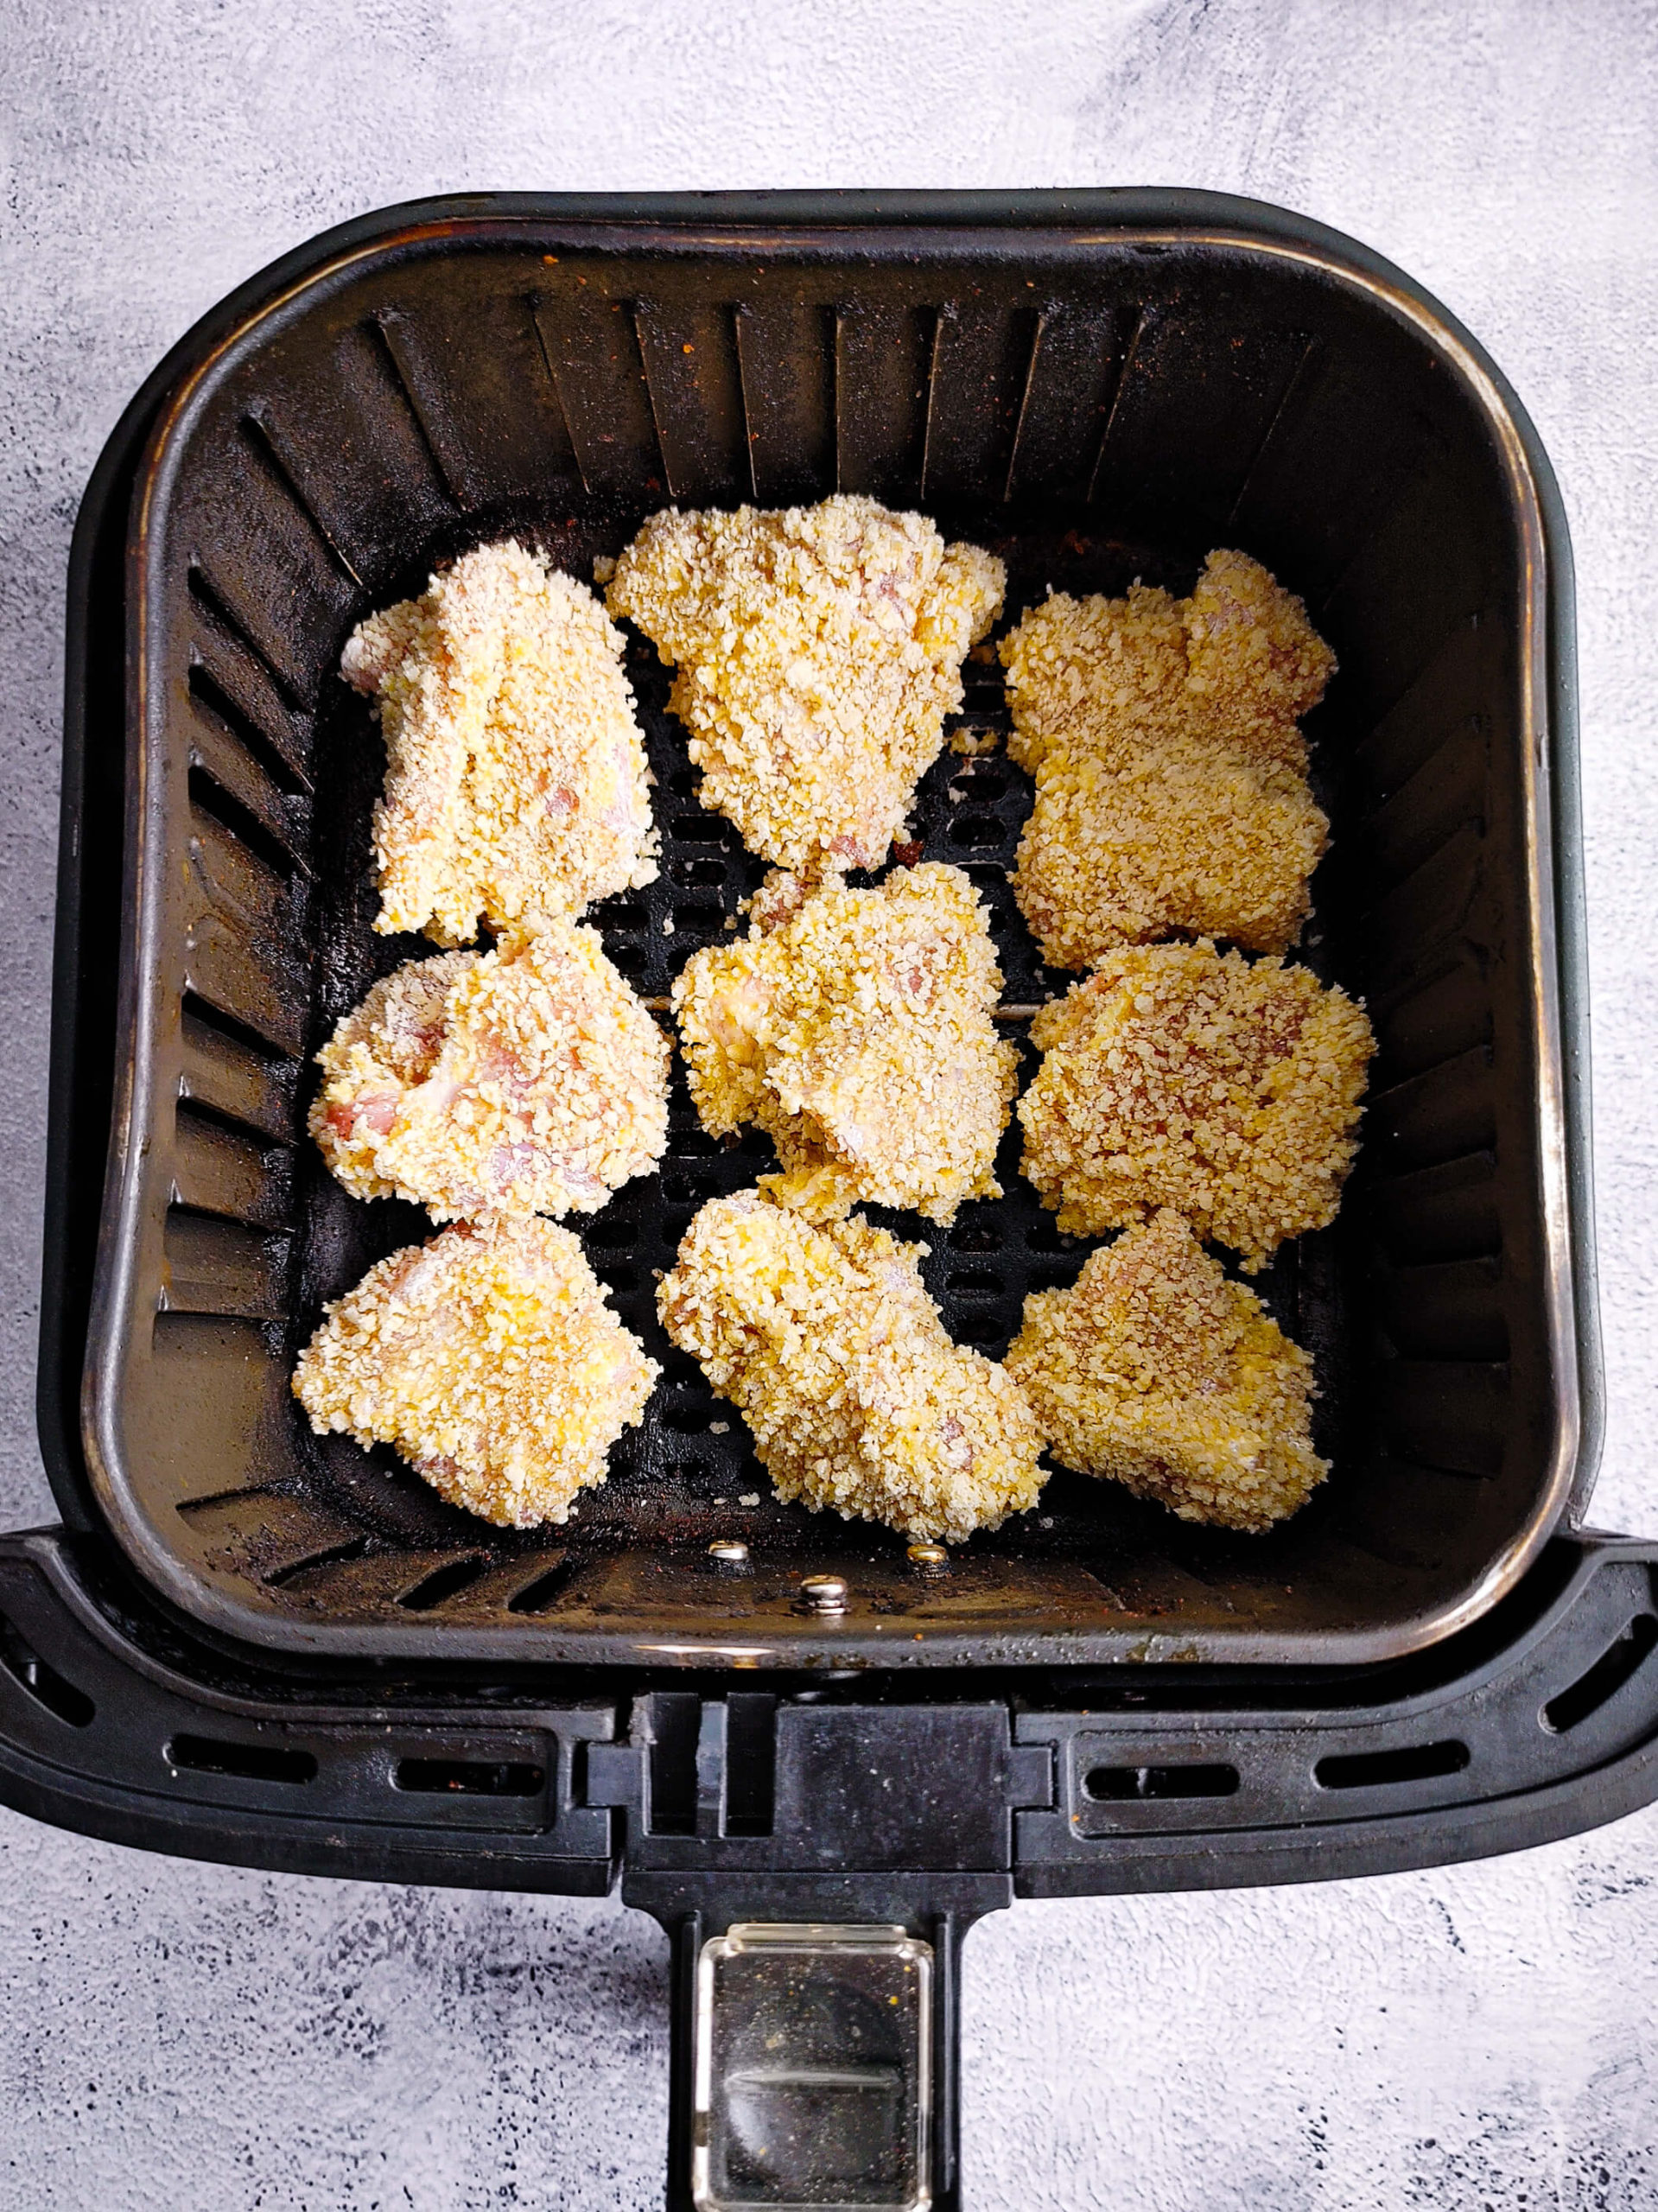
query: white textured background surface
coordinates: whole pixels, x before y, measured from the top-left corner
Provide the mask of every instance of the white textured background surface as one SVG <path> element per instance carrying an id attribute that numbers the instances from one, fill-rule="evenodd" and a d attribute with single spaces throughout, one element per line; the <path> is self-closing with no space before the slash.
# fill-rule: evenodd
<path id="1" fill-rule="evenodd" d="M 1598 1520 L 1649 1532 L 1650 1439 L 1658 1425 L 1653 887 L 1658 873 L 1652 610 L 1658 599 L 1658 13 L 1639 1 L 1233 0 L 874 0 L 858 5 L 565 0 L 11 0 L 0 14 L 0 976 L 11 1095 L 0 1124 L 0 1527 L 50 1517 L 31 1421 L 64 560 L 78 494 L 124 400 L 171 340 L 237 280 L 318 228 L 379 203 L 459 188 L 1184 183 L 1281 201 L 1359 236 L 1422 279 L 1487 343 L 1530 409 L 1562 479 L 1578 557 L 1596 1048 L 1599 1226 L 1611 1414 Z M 981 1927 L 968 1948 L 965 2103 L 973 2212 L 1117 2204 L 1153 2212 L 1633 2209 L 1658 2202 L 1658 1811 L 1518 1859 L 1361 1885 L 1021 1908 Z M 381 1889 L 199 1867 L 85 1842 L 0 1815 L 0 2210 L 654 2206 L 664 2116 L 664 1947 L 652 1925 L 613 1906 Z"/>

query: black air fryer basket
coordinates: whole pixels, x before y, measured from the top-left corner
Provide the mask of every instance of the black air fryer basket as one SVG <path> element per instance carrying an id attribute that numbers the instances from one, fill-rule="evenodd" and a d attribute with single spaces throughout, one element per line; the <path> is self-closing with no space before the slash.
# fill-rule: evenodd
<path id="1" fill-rule="evenodd" d="M 40 1816 L 154 1847 L 315 1872 L 623 1895 L 658 1916 L 676 1942 L 672 2203 L 954 2203 L 956 1969 L 963 1929 L 1009 1897 L 1349 1875 L 1518 1847 L 1644 1802 L 1658 1702 L 1651 1548 L 1579 1531 L 1597 1435 L 1569 546 L 1547 461 L 1493 365 L 1433 301 L 1356 245 L 1267 207 L 1186 193 L 631 200 L 494 196 L 400 208 L 327 235 L 252 281 L 194 330 L 138 394 L 82 505 L 72 572 L 40 1427 L 64 1528 L 0 1540 L 0 1790 Z M 1185 590 L 1211 546 L 1240 546 L 1305 598 L 1341 670 L 1308 729 L 1333 839 L 1301 957 L 1365 996 L 1380 1039 L 1361 1158 L 1336 1227 L 1287 1248 L 1261 1281 L 1271 1309 L 1315 1357 L 1330 1482 L 1297 1520 L 1264 1539 L 1193 1529 L 1109 1486 L 1056 1472 L 1037 1510 L 923 1573 L 892 1533 L 778 1504 L 742 1432 L 655 1323 L 654 1282 L 698 1205 L 765 1172 L 769 1145 L 708 1141 L 677 1076 L 666 1162 L 578 1227 L 618 1309 L 666 1370 L 649 1414 L 566 1529 L 508 1535 L 448 1509 L 391 1457 L 309 1433 L 287 1380 L 323 1302 L 428 1225 L 412 1209 L 347 1200 L 303 1137 L 310 1053 L 376 975 L 427 947 L 372 934 L 366 839 L 383 759 L 367 709 L 334 675 L 350 627 L 457 550 L 512 531 L 584 577 L 660 505 L 810 501 L 839 487 L 918 507 L 1007 561 L 1009 620 L 1051 587 L 1118 593 L 1137 576 Z M 688 950 L 720 937 L 761 873 L 724 822 L 701 810 L 655 652 L 636 639 L 628 662 L 651 747 L 664 855 L 659 881 L 594 911 L 613 961 L 658 1004 Z M 926 1234 L 928 1282 L 957 1339 L 1003 1351 L 1029 1289 L 1073 1281 L 1083 1258 L 1018 1174 L 1016 1127 L 991 1201 Z M 916 822 L 928 855 L 963 865 L 994 910 L 1009 1023 L 1070 980 L 1042 969 L 1007 883 L 1031 787 L 999 751 L 949 752 L 924 783 Z M 999 670 L 970 662 L 964 721 L 982 737 L 1006 727 Z M 844 1580 L 839 1611 L 804 1602 L 804 1577 Z M 715 1538 L 747 1546 L 737 1572 L 710 1562 Z"/>

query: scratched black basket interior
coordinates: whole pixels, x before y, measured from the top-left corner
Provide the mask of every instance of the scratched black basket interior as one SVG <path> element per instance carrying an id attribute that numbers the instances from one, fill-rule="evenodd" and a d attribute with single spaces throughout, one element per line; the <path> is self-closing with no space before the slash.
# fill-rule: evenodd
<path id="1" fill-rule="evenodd" d="M 1547 1185 L 1549 864 L 1529 763 L 1525 658 L 1534 614 L 1523 515 L 1478 395 L 1382 296 L 1243 240 L 928 231 L 750 236 L 565 224 L 524 216 L 419 229 L 324 271 L 229 338 L 175 397 L 139 480 L 131 525 L 125 1068 L 86 1374 L 86 1435 L 97 1493 L 120 1541 L 174 1602 L 225 1630 L 287 1647 L 545 1658 L 836 1656 L 860 1665 L 1185 1656 L 1264 1662 L 1370 1658 L 1431 1641 L 1509 1587 L 1559 1514 L 1572 1457 L 1572 1389 Z M 657 1326 L 652 1292 L 696 1205 L 765 1172 L 770 1144 L 704 1136 L 677 1072 L 668 1160 L 577 1227 L 619 1311 L 665 1368 L 649 1414 L 566 1529 L 508 1535 L 448 1508 L 390 1454 L 310 1435 L 287 1381 L 321 1307 L 384 1252 L 431 1232 L 415 1209 L 347 1199 L 303 1135 L 314 1050 L 375 976 L 429 945 L 372 935 L 367 825 L 383 764 L 376 724 L 334 674 L 344 638 L 368 609 L 422 586 L 435 560 L 510 529 L 583 578 L 661 504 L 810 501 L 840 487 L 919 507 L 1007 559 L 1009 620 L 1051 586 L 1117 592 L 1136 576 L 1186 588 L 1210 546 L 1241 546 L 1304 596 L 1342 666 L 1310 729 L 1334 838 L 1302 957 L 1368 998 L 1380 1040 L 1362 1158 L 1337 1226 L 1287 1249 L 1262 1280 L 1273 1312 L 1316 1356 L 1331 1482 L 1284 1530 L 1252 1540 L 1194 1529 L 1109 1486 L 1056 1471 L 1036 1511 L 962 1548 L 946 1577 L 918 1583 L 893 1532 L 778 1505 L 742 1428 Z M 724 821 L 702 811 L 655 651 L 633 639 L 629 658 L 657 778 L 661 878 L 594 911 L 613 959 L 657 1005 L 691 950 L 720 938 L 762 871 Z M 1001 1154 L 1002 1201 L 967 1205 L 948 1234 L 903 1216 L 876 1217 L 932 1246 L 926 1277 L 956 1337 L 999 1354 L 1031 1289 L 1072 1281 L 1083 1258 L 1017 1173 L 1017 1123 Z M 928 856 L 964 866 L 993 907 L 1010 1010 L 1069 982 L 1041 968 L 1007 882 L 1031 786 L 1003 753 L 948 751 L 924 782 L 915 824 Z M 802 1573 L 845 1570 L 854 1599 L 840 1622 L 804 1618 L 792 1604 Z M 1007 728 L 999 667 L 970 662 L 963 721 L 979 734 Z M 706 1545 L 723 1535 L 751 1544 L 752 1574 L 715 1583 Z"/>

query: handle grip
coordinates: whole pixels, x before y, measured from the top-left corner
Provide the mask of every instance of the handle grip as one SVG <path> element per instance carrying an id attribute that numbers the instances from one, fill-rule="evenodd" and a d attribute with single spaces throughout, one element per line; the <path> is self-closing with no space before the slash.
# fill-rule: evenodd
<path id="1" fill-rule="evenodd" d="M 959 1952 L 965 1929 L 986 1907 L 975 1898 L 970 1911 L 916 1912 L 886 1923 L 823 1917 L 749 1919 L 689 1909 L 668 1922 L 674 1947 L 668 2212 L 747 2212 L 751 2207 L 858 2207 L 864 2212 L 953 2212 L 959 2204 Z M 833 1887 L 821 1901 L 826 1915 L 845 1908 Z M 810 1908 L 810 1895 L 795 1895 L 790 1909 Z"/>

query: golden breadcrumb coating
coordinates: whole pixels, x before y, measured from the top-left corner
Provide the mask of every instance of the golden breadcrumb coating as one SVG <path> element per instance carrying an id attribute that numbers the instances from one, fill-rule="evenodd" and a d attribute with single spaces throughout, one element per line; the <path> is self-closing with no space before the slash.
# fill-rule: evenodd
<path id="1" fill-rule="evenodd" d="M 605 1294 L 575 1236 L 547 1219 L 498 1217 L 484 1224 L 461 1224 L 379 1262 L 353 1290 L 326 1308 L 324 1320 L 298 1361 L 292 1385 L 317 1432 L 346 1431 L 361 1443 L 388 1442 L 448 1501 L 503 1528 L 565 1522 L 578 1491 L 606 1481 L 609 1448 L 626 1427 L 638 1425 L 659 1369 L 606 1303 Z"/>
<path id="2" fill-rule="evenodd" d="M 661 1030 L 607 957 L 595 931 L 558 918 L 535 938 L 506 939 L 497 950 L 448 954 L 406 964 L 378 983 L 316 1056 L 326 1078 L 309 1115 L 309 1128 L 332 1171 L 357 1198 L 396 1196 L 426 1205 L 435 1221 L 503 1212 L 594 1212 L 628 1179 L 651 1172 L 665 1150 L 670 1046 Z"/>
<path id="3" fill-rule="evenodd" d="M 941 752 L 944 716 L 962 704 L 961 661 L 1000 613 L 1006 572 L 1001 560 L 969 544 L 947 545 L 926 517 L 891 512 L 872 499 L 839 494 L 810 509 L 657 513 L 617 561 L 606 600 L 612 614 L 632 618 L 677 669 L 670 704 L 689 730 L 689 757 L 702 769 L 701 803 L 728 817 L 753 851 L 788 869 L 878 866 L 903 827 L 918 779 Z"/>
<path id="4" fill-rule="evenodd" d="M 760 1458 L 783 1500 L 885 1522 L 914 1538 L 957 1541 L 1033 1504 L 1042 1484 L 1037 1427 L 1020 1391 L 1000 1365 L 950 1341 L 918 1274 L 924 1247 L 905 1244 L 858 1217 L 818 1228 L 751 1191 L 705 1204 L 687 1230 L 675 1268 L 659 1285 L 658 1310 L 672 1342 L 699 1360 L 714 1388 L 744 1414 Z"/>
<path id="5" fill-rule="evenodd" d="M 1036 800 L 1021 839 L 1014 887 L 1020 906 L 1051 965 L 1084 967 L 1110 948 L 1184 931 L 1227 938 L 1256 950 L 1280 951 L 1294 940 L 1309 909 L 1308 880 L 1326 844 L 1328 823 L 1307 787 L 1305 747 L 1296 720 L 1318 701 L 1336 664 L 1296 600 L 1243 554 L 1215 551 L 1189 600 L 1137 584 L 1122 601 L 1056 594 L 1027 614 L 1001 644 L 1013 722 L 1009 755 L 1036 778 Z"/>
<path id="6" fill-rule="evenodd" d="M 380 931 L 422 931 L 441 945 L 463 944 L 476 937 L 480 915 L 492 929 L 540 927 L 555 913 L 579 912 L 589 900 L 652 880 L 656 872 L 645 752 L 621 660 L 626 643 L 590 590 L 511 540 L 470 552 L 433 576 L 425 594 L 366 619 L 346 645 L 340 672 L 357 690 L 378 696 L 387 753 L 385 785 L 373 819 Z"/>
<path id="7" fill-rule="evenodd" d="M 1025 1389 L 1053 1458 L 1079 1471 L 1115 1480 L 1189 1520 L 1257 1534 L 1299 1510 L 1329 1471 L 1310 1446 L 1311 1360 L 1282 1333 L 1249 1290 L 1229 1280 L 1177 1213 L 1165 1209 L 1109 1247 L 1091 1253 L 1074 1288 L 1036 1293 L 1026 1299 L 1023 1328 L 1007 1353 L 1007 1366 Z"/>
<path id="8" fill-rule="evenodd" d="M 933 1221 L 950 1222 L 963 1199 L 1001 1196 L 992 1167 L 1018 1083 L 1018 1050 L 997 1036 L 992 1015 L 1001 983 L 985 912 L 969 880 L 952 866 L 927 864 L 898 871 L 873 889 L 810 888 L 797 878 L 772 875 L 757 895 L 747 938 L 699 950 L 681 972 L 673 992 L 693 1096 L 706 1129 L 721 1135 L 752 1120 L 774 1138 L 785 1172 L 761 1180 L 772 1197 L 817 1220 L 844 1216 L 856 1201 L 916 1208 Z"/>
<path id="9" fill-rule="evenodd" d="M 1363 1008 L 1305 969 L 1270 958 L 1254 963 L 1203 942 L 1123 949 L 1033 1018 L 1030 1034 L 1045 1059 L 1018 1109 L 1026 1134 L 1023 1168 L 1067 1233 L 1091 1236 L 1140 1220 L 1161 1205 L 1177 1209 L 1203 1236 L 1232 1245 L 1252 1273 L 1281 1241 L 1331 1221 L 1352 1156 L 1373 1036 Z"/>

